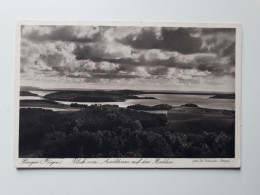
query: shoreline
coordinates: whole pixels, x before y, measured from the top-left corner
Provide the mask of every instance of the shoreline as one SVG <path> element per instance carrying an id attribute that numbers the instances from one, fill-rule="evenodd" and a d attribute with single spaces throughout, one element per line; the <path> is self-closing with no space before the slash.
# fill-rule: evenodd
<path id="1" fill-rule="evenodd" d="M 200 110 L 209 111 L 211 110 L 218 111 L 235 112 L 235 110 L 227 109 L 219 109 L 202 107 L 198 106 L 196 107 L 186 107 L 182 105 L 176 106 L 171 106 L 172 108 L 168 110 L 163 109 L 153 110 L 141 110 L 133 109 L 125 107 L 120 106 L 117 104 L 107 104 L 103 102 L 102 102 L 99 104 L 93 103 L 95 104 L 93 104 L 90 102 L 89 101 L 90 105 L 84 104 L 78 104 L 78 106 L 70 106 L 74 103 L 69 104 L 71 105 L 62 104 L 58 102 L 52 101 L 54 103 L 46 103 L 50 100 L 20 100 L 20 107 L 18 108 L 37 108 L 48 109 L 46 108 L 53 109 L 65 109 L 63 110 L 70 109 L 74 109 L 76 108 L 80 110 L 80 109 L 84 109 L 84 107 L 88 107 L 92 105 L 98 105 L 101 106 L 108 105 L 113 106 L 111 105 L 117 106 L 120 108 L 138 111 L 142 111 L 146 112 L 151 111 L 151 112 L 155 111 L 162 112 L 174 110 L 178 109 L 185 110 Z M 153 106 L 146 106 L 149 107 L 155 107 Z"/>

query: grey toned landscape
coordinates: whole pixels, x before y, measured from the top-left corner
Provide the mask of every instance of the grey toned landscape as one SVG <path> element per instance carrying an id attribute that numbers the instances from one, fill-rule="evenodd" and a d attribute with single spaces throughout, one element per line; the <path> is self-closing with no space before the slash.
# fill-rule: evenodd
<path id="1" fill-rule="evenodd" d="M 26 158 L 235 158 L 235 42 L 236 32 L 234 28 L 145 27 L 136 26 L 32 25 L 23 25 L 21 29 L 20 72 L 20 110 L 19 133 L 19 158 Z"/>

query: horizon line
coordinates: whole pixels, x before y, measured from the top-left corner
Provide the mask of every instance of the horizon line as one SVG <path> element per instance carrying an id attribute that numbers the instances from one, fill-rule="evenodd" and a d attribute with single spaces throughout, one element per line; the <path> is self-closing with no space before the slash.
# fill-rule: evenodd
<path id="1" fill-rule="evenodd" d="M 25 87 L 32 88 L 33 88 L 41 90 L 81 90 L 85 91 L 90 90 L 99 90 L 97 91 L 104 90 L 116 90 L 120 91 L 124 90 L 139 91 L 147 91 L 164 92 L 168 92 L 185 93 L 230 93 L 235 94 L 235 91 L 195 91 L 197 90 L 191 91 L 184 91 L 178 90 L 158 89 L 154 90 L 140 89 L 131 89 L 123 88 L 125 89 L 108 88 L 98 88 L 100 89 L 94 88 L 45 88 L 29 86 L 20 86 L 20 91 L 22 87 L 27 88 Z"/>

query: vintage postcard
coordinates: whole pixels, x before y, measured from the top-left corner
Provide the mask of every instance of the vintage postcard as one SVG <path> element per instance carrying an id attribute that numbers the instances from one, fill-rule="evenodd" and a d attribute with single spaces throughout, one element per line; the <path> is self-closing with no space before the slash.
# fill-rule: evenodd
<path id="1" fill-rule="evenodd" d="M 146 22 L 95 22 L 73 21 L 19 21 L 17 25 L 16 44 L 16 79 L 15 102 L 14 166 L 18 168 L 240 168 L 241 98 L 241 48 L 242 30 L 240 24 L 174 23 Z"/>

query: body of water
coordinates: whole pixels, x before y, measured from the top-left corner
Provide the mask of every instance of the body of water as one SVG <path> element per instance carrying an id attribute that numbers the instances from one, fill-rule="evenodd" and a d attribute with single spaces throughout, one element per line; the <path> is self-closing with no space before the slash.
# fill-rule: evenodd
<path id="1" fill-rule="evenodd" d="M 60 108 L 46 107 L 40 107 L 34 106 L 26 107 L 22 106 L 19 108 L 40 108 L 48 110 L 57 111 L 65 111 L 63 112 L 68 111 L 78 111 L 81 109 L 79 108 L 65 108 L 67 109 Z"/>
<path id="2" fill-rule="evenodd" d="M 127 100 L 123 102 L 77 102 L 59 101 L 55 101 L 62 104 L 69 105 L 72 103 L 75 103 L 87 105 L 97 104 L 108 105 L 117 105 L 120 107 L 126 107 L 130 105 L 139 104 L 151 106 L 159 104 L 167 104 L 173 106 L 178 106 L 191 103 L 198 105 L 200 107 L 205 108 L 218 109 L 235 110 L 235 100 L 233 99 L 225 99 L 209 98 L 213 95 L 198 95 L 178 94 L 141 94 L 143 95 L 139 95 L 139 97 L 143 97 L 147 96 L 157 98 L 155 99 L 137 99 Z M 20 99 L 29 99 L 33 100 L 38 99 L 44 99 L 43 96 L 50 93 L 54 93 L 54 91 L 29 91 L 36 94 L 38 94 L 38 96 L 21 96 Z"/>

